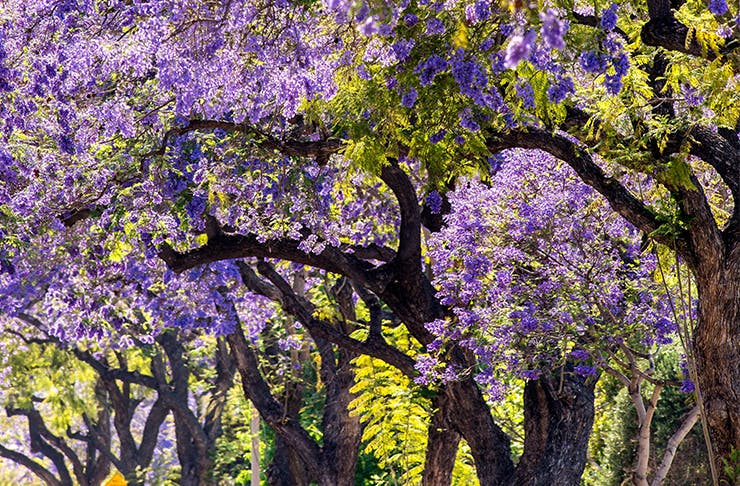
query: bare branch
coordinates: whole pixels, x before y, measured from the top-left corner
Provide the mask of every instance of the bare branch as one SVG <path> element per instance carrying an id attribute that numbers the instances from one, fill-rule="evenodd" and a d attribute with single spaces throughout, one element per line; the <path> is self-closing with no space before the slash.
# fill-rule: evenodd
<path id="1" fill-rule="evenodd" d="M 53 473 L 41 465 L 24 454 L 7 448 L 0 444 L 0 456 L 4 457 L 24 467 L 37 476 L 49 486 L 63 486 L 63 483 L 55 477 Z"/>
<path id="2" fill-rule="evenodd" d="M 631 395 L 636 408 L 638 408 L 638 416 L 642 415 L 639 422 L 637 463 L 633 477 L 634 482 L 638 486 L 648 486 L 647 477 L 650 456 L 651 440 L 651 425 L 654 414 L 657 407 L 657 403 L 662 387 L 656 384 L 646 409 L 639 392 L 637 388 L 636 397 Z"/>
<path id="3" fill-rule="evenodd" d="M 630 384 L 629 378 L 623 373 L 608 365 L 603 365 L 604 370 L 619 380 L 625 387 L 629 388 Z"/>
<path id="4" fill-rule="evenodd" d="M 678 447 L 688 434 L 696 423 L 700 416 L 700 410 L 698 406 L 694 406 L 682 422 L 680 426 L 672 435 L 668 441 L 662 460 L 651 483 L 651 486 L 660 486 L 666 478 L 676 454 Z"/>
<path id="5" fill-rule="evenodd" d="M 397 368 L 408 376 L 413 377 L 417 375 L 414 365 L 414 360 L 383 341 L 369 338 L 363 342 L 350 337 L 327 322 L 313 317 L 314 311 L 313 305 L 296 294 L 285 280 L 266 262 L 261 262 L 258 267 L 261 273 L 273 283 L 271 285 L 259 278 L 246 263 L 238 262 L 243 283 L 251 290 L 281 304 L 286 312 L 292 315 L 304 324 L 312 337 L 324 339 L 350 351 L 378 358 Z"/>

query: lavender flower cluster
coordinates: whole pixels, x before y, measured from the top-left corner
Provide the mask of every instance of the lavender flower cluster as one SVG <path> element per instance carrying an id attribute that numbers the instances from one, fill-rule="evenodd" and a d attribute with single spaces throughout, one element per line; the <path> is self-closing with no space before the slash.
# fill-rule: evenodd
<path id="1" fill-rule="evenodd" d="M 429 323 L 427 327 L 437 338 L 431 346 L 431 351 L 437 351 L 454 342 L 474 352 L 481 366 L 481 381 L 490 385 L 493 396 L 500 396 L 503 373 L 514 373 L 529 379 L 563 364 L 563 348 L 569 349 L 567 359 L 575 364 L 575 372 L 589 374 L 596 372 L 606 347 L 624 340 L 641 347 L 669 343 L 675 328 L 666 296 L 653 278 L 655 256 L 639 252 L 639 232 L 613 214 L 590 188 L 577 180 L 576 175 L 542 152 L 520 151 L 507 153 L 503 166 L 496 173 L 489 187 L 476 180 L 461 182 L 456 190 L 448 195 L 452 206 L 446 227 L 429 242 L 435 280 L 442 303 L 451 307 L 455 317 L 448 320 Z M 419 365 L 423 381 L 432 380 L 437 369 L 428 359 Z"/>

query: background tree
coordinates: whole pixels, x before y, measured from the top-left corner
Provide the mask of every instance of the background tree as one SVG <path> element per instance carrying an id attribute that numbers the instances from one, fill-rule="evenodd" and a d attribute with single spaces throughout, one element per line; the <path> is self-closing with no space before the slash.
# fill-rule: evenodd
<path id="1" fill-rule="evenodd" d="M 72 468 L 76 482 L 83 484 L 99 484 L 107 477 L 112 465 L 132 482 L 156 482 L 172 475 L 172 464 L 165 464 L 160 471 L 152 471 L 153 461 L 176 453 L 165 446 L 167 441 L 175 445 L 179 468 L 176 481 L 181 484 L 204 484 L 210 481 L 215 442 L 221 432 L 220 423 L 227 393 L 233 382 L 234 369 L 223 341 L 208 346 L 201 340 L 198 351 L 192 349 L 193 339 L 182 336 L 179 341 L 168 331 L 158 337 L 156 346 L 122 349 L 102 349 L 94 342 L 67 343 L 51 336 L 46 325 L 28 314 L 21 314 L 20 319 L 27 326 L 19 325 L 19 319 L 6 321 L 7 332 L 32 350 L 41 350 L 40 358 L 34 359 L 27 351 L 11 355 L 5 365 L 16 379 L 9 382 L 10 399 L 7 414 L 28 416 L 31 435 L 36 433 L 59 474 Z M 208 365 L 214 371 L 205 375 L 197 371 L 196 365 Z M 43 390 L 44 374 L 52 370 L 47 386 L 51 392 Z M 30 364 L 41 372 L 30 373 L 22 368 Z M 56 360 L 45 364 L 44 355 L 56 356 Z M 60 476 L 60 483 L 71 482 L 71 477 Z M 43 409 L 38 412 L 33 402 L 43 403 Z M 44 422 L 50 419 L 53 426 L 51 432 Z M 199 374 L 198 381 L 191 380 L 191 374 Z M 93 392 L 83 393 L 85 388 L 93 387 Z M 88 459 L 79 459 L 83 451 Z M 64 363 L 73 363 L 69 370 Z"/>

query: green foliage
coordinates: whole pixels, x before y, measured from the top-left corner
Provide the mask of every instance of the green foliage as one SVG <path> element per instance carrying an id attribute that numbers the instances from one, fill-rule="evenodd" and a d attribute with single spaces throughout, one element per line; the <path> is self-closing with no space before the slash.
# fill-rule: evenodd
<path id="1" fill-rule="evenodd" d="M 452 485 L 457 486 L 475 486 L 479 485 L 479 482 L 475 472 L 474 460 L 467 442 L 463 438 L 460 443 L 452 475 Z"/>
<path id="2" fill-rule="evenodd" d="M 523 452 L 524 440 L 524 381 L 520 379 L 508 379 L 505 384 L 505 395 L 503 399 L 492 403 L 491 407 L 492 413 L 498 425 L 508 434 L 511 439 L 511 451 L 513 457 L 520 457 Z"/>
<path id="3" fill-rule="evenodd" d="M 635 422 L 635 413 L 625 389 L 615 378 L 605 374 L 596 386 L 596 414 L 592 433 L 589 443 L 589 456 L 591 460 L 587 464 L 582 481 L 585 485 L 602 486 L 619 486 L 629 478 L 629 467 L 634 463 L 635 453 L 635 444 L 633 440 L 637 430 Z"/>
<path id="4" fill-rule="evenodd" d="M 726 484 L 730 485 L 737 484 L 740 479 L 740 449 L 734 449 L 733 447 L 732 451 L 727 459 L 723 459 L 723 469 L 725 474 L 729 479 Z"/>
<path id="5" fill-rule="evenodd" d="M 420 484 L 425 455 L 427 435 L 427 427 L 431 410 L 430 400 L 422 395 L 417 387 L 413 387 L 410 379 L 391 366 L 377 359 L 366 356 L 360 356 L 354 360 L 356 371 L 356 383 L 352 390 L 358 396 L 351 404 L 352 413 L 359 416 L 365 427 L 363 432 L 364 450 L 377 458 L 379 467 L 383 469 L 385 474 L 378 484 Z M 391 331 L 389 338 L 395 345 L 408 352 L 418 350 L 418 345 L 413 344 L 405 329 L 400 326 Z"/>
<path id="6" fill-rule="evenodd" d="M 636 412 L 625 387 L 611 374 L 603 374 L 596 388 L 596 412 L 592 434 L 589 443 L 589 459 L 583 478 L 583 485 L 604 486 L 619 486 L 631 480 L 631 475 L 636 462 L 638 425 Z M 662 459 L 668 440 L 679 426 L 683 417 L 691 407 L 691 395 L 682 392 L 672 385 L 662 389 L 651 427 L 651 447 L 650 464 L 653 471 Z M 664 484 L 687 486 L 704 483 L 708 477 L 706 450 L 698 423 L 680 446 L 668 476 Z M 680 346 L 674 345 L 665 347 L 656 359 L 654 376 L 659 379 L 676 380 L 682 378 L 679 368 Z M 641 392 L 646 403 L 653 390 L 652 385 L 646 383 Z"/>
<path id="7" fill-rule="evenodd" d="M 9 373 L 7 381 L 2 392 L 2 397 L 5 405 L 17 408 L 32 408 L 34 402 L 40 400 L 47 409 L 47 424 L 54 433 L 63 435 L 69 426 L 84 413 L 91 417 L 96 415 L 97 402 L 94 397 L 95 374 L 90 367 L 74 358 L 70 352 L 62 350 L 53 345 L 30 344 L 16 347 L 16 352 L 3 357 L 4 363 Z"/>
<path id="8" fill-rule="evenodd" d="M 250 423 L 253 407 L 246 399 L 242 391 L 233 387 L 229 392 L 228 398 L 223 415 L 223 431 L 217 440 L 214 458 L 214 469 L 213 476 L 217 479 L 219 484 L 238 486 L 245 486 L 250 484 L 251 473 L 250 468 L 252 440 L 250 428 Z M 271 454 L 272 445 L 266 432 L 267 427 L 261 427 L 260 444 L 260 465 L 267 465 L 266 457 Z M 264 466 L 260 469 L 264 472 Z"/>
<path id="9" fill-rule="evenodd" d="M 682 156 L 675 156 L 671 157 L 663 174 L 662 173 L 661 181 L 668 187 L 679 187 L 686 190 L 693 191 L 699 190 L 697 188 L 691 180 L 692 172 L 684 157 Z"/>
<path id="10" fill-rule="evenodd" d="M 360 356 L 353 361 L 356 368 L 356 383 L 352 390 L 358 396 L 350 405 L 353 414 L 358 415 L 365 426 L 363 433 L 363 452 L 375 456 L 379 470 L 363 484 L 382 485 L 406 485 L 421 484 L 427 441 L 428 424 L 433 410 L 427 391 L 411 383 L 410 379 L 382 361 L 366 356 Z M 466 443 L 462 440 L 453 470 L 453 484 L 463 486 L 478 484 L 472 457 Z M 386 339 L 411 356 L 418 354 L 419 346 L 408 334 L 404 327 L 399 326 L 387 332 Z M 365 331 L 357 331 L 356 337 L 361 338 Z"/>

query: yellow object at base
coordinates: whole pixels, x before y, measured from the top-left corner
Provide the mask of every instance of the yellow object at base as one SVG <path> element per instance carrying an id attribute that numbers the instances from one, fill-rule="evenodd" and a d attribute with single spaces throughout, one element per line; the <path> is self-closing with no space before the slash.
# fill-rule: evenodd
<path id="1" fill-rule="evenodd" d="M 103 485 L 106 486 L 127 486 L 127 483 L 124 477 L 118 472 L 117 472 Z"/>

